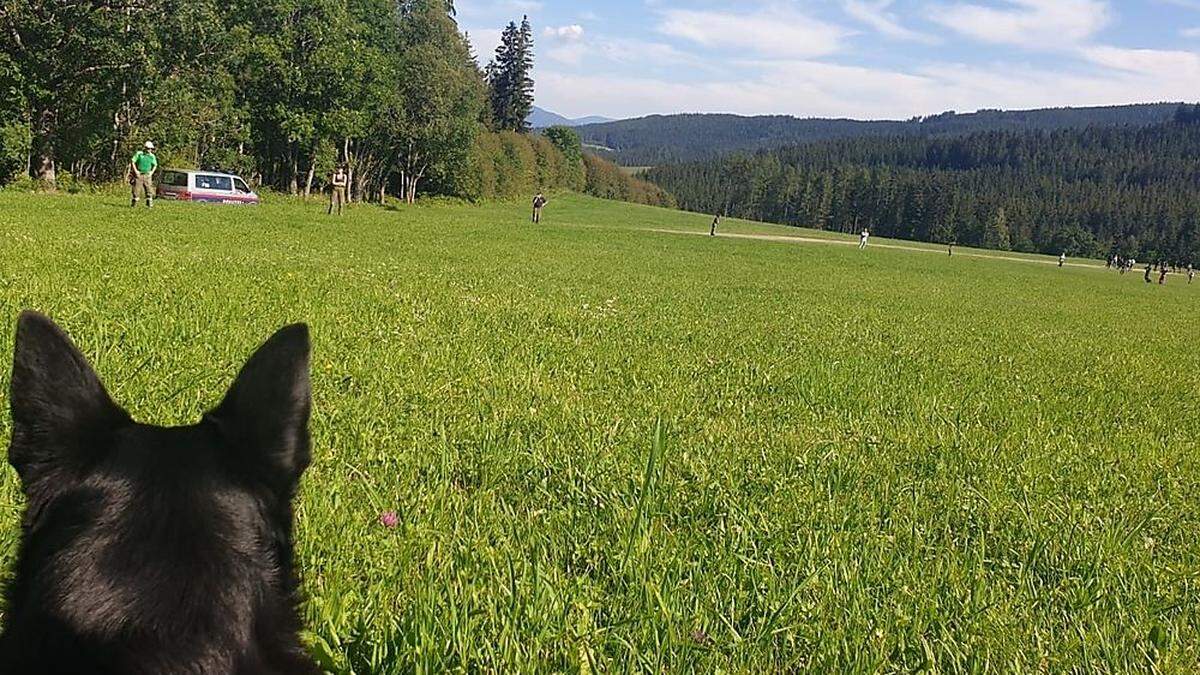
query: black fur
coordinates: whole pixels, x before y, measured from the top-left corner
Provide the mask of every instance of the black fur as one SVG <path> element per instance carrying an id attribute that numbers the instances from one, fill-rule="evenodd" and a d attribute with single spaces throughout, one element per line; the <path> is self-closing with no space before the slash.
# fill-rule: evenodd
<path id="1" fill-rule="evenodd" d="M 19 318 L 10 398 L 14 427 L 8 459 L 20 476 L 26 498 L 22 539 L 14 577 L 8 588 L 6 627 L 0 639 L 0 674 L 235 675 L 318 673 L 298 639 L 297 582 L 293 561 L 291 500 L 310 458 L 308 423 L 310 406 L 308 329 L 301 324 L 280 330 L 251 357 L 222 402 L 195 427 L 161 428 L 138 424 L 112 401 L 86 359 L 50 319 L 28 311 Z"/>

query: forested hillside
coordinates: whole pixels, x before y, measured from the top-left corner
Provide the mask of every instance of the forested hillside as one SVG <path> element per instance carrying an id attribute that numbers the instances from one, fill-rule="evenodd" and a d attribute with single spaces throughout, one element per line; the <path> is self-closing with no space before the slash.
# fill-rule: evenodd
<path id="1" fill-rule="evenodd" d="M 604 149 L 601 154 L 625 166 L 653 166 L 665 163 L 700 160 L 735 152 L 777 148 L 806 143 L 847 138 L 905 135 L 925 137 L 966 134 L 985 131 L 1046 131 L 1094 126 L 1146 125 L 1160 123 L 1171 118 L 1178 104 L 1151 104 L 1110 107 L 1013 111 L 986 110 L 968 114 L 948 113 L 905 121 L 862 121 L 839 119 L 801 119 L 785 116 L 748 117 L 699 114 L 656 116 L 578 127 L 584 142 Z"/>
<path id="2" fill-rule="evenodd" d="M 457 25 L 451 0 L 145 0 L 134 2 L 0 2 L 0 186 L 22 176 L 46 187 L 70 187 L 81 181 L 120 181 L 134 149 L 151 139 L 164 166 L 219 168 L 239 173 L 254 183 L 300 195 L 319 190 L 337 162 L 348 165 L 353 198 L 382 201 L 390 194 L 411 201 L 420 193 L 473 198 L 507 197 L 556 188 L 586 189 L 585 167 L 574 132 L 533 136 L 526 121 L 533 104 L 533 30 L 527 19 L 507 25 L 498 51 L 483 68 Z M 623 193 L 635 197 L 657 189 L 636 189 L 631 177 Z"/>
<path id="3" fill-rule="evenodd" d="M 1149 127 L 1019 132 L 988 132 L 953 138 L 886 137 L 831 141 L 742 156 L 658 167 L 645 176 L 673 194 L 683 208 L 793 225 L 850 232 L 866 227 L 883 236 L 1044 253 L 1097 256 L 1117 252 L 1142 258 L 1200 262 L 1200 108 L 1182 107 L 1174 121 Z"/>

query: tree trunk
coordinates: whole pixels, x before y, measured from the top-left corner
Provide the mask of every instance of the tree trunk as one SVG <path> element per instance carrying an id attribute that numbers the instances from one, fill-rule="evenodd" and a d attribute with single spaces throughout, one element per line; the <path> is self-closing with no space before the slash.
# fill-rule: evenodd
<path id="1" fill-rule="evenodd" d="M 350 187 L 351 201 L 363 201 L 363 176 L 365 173 L 361 165 L 358 171 L 356 171 L 349 177 L 348 184 Z M 362 163 L 365 164 L 365 158 Z"/>
<path id="2" fill-rule="evenodd" d="M 402 173 L 402 193 L 407 204 L 415 204 L 418 192 L 419 184 L 423 177 L 425 168 L 421 168 L 420 170 Z"/>
<path id="3" fill-rule="evenodd" d="M 305 199 L 308 199 L 311 193 L 311 190 L 314 179 L 316 163 L 316 155 L 314 153 L 307 173 L 303 195 Z"/>
<path id="4" fill-rule="evenodd" d="M 298 151 L 293 141 L 289 154 L 290 154 L 290 159 L 289 194 L 294 196 L 298 194 L 299 190 L 298 179 Z"/>
<path id="5" fill-rule="evenodd" d="M 341 157 L 340 161 L 346 166 L 347 180 L 347 185 L 351 187 L 354 183 L 355 168 L 350 155 L 350 137 L 344 137 Z M 351 193 L 348 196 L 353 203 L 354 200 L 353 191 L 347 191 Z"/>
<path id="6" fill-rule="evenodd" d="M 31 151 L 33 178 L 55 187 L 57 176 L 54 146 L 52 138 L 53 120 L 55 116 L 52 110 L 44 110 L 36 115 L 37 124 L 34 133 Z"/>

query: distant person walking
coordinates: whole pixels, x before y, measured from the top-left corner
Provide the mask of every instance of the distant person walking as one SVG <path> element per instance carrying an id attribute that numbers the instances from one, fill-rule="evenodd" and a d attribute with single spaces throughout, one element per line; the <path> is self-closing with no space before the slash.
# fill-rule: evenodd
<path id="1" fill-rule="evenodd" d="M 136 207 L 140 197 L 145 199 L 147 208 L 153 207 L 153 179 L 158 167 L 158 161 L 153 152 L 155 148 L 151 141 L 146 141 L 142 149 L 135 153 L 131 159 L 129 169 L 129 175 L 132 193 L 131 198 L 131 207 Z"/>
<path id="2" fill-rule="evenodd" d="M 533 208 L 532 222 L 536 224 L 540 223 L 541 214 L 543 209 L 548 203 L 548 201 L 542 193 L 538 193 L 533 200 L 532 204 Z"/>
<path id="3" fill-rule="evenodd" d="M 860 235 L 860 239 L 859 250 L 864 250 L 868 245 L 868 241 L 870 237 L 869 229 L 864 228 Z"/>
<path id="4" fill-rule="evenodd" d="M 1152 271 L 1152 265 L 1149 263 L 1147 263 L 1144 276 L 1145 283 L 1152 283 L 1151 275 Z"/>
<path id="5" fill-rule="evenodd" d="M 711 224 L 710 231 L 710 236 L 716 236 L 716 230 L 721 221 L 721 217 L 718 213 L 714 218 Z"/>
<path id="6" fill-rule="evenodd" d="M 1187 270 L 1188 274 L 1188 281 L 1189 285 L 1191 285 L 1196 275 L 1196 272 L 1192 266 L 1193 265 L 1189 265 Z"/>
<path id="7" fill-rule="evenodd" d="M 954 253 L 954 249 L 956 242 L 952 240 L 948 243 L 948 257 L 952 257 Z"/>
<path id="8" fill-rule="evenodd" d="M 1065 252 L 1060 255 L 1058 262 L 1058 267 L 1061 268 L 1066 264 L 1067 256 Z"/>
<path id="9" fill-rule="evenodd" d="M 332 215 L 336 209 L 337 215 L 342 215 L 343 209 L 346 203 L 348 186 L 348 174 L 344 165 L 339 165 L 330 178 L 331 187 L 330 202 L 327 213 L 328 215 Z"/>
<path id="10" fill-rule="evenodd" d="M 1165 263 L 1161 265 L 1160 270 L 1159 285 L 1165 285 L 1168 274 L 1168 267 Z"/>

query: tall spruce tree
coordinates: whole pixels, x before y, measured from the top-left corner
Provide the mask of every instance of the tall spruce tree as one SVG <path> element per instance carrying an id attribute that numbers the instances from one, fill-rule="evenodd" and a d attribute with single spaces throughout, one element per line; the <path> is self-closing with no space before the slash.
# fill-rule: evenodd
<path id="1" fill-rule="evenodd" d="M 534 83 L 530 75 L 533 65 L 533 41 L 532 28 L 527 16 L 519 26 L 513 21 L 505 28 L 494 58 L 486 70 L 493 123 L 498 130 L 525 132 L 530 129 L 528 119 L 533 107 L 534 95 Z"/>
<path id="2" fill-rule="evenodd" d="M 534 43 L 532 26 L 527 16 L 524 16 L 521 24 L 519 46 L 516 62 L 517 70 L 513 79 L 515 87 L 513 116 L 520 121 L 516 131 L 527 132 L 531 128 L 528 121 L 532 112 L 534 101 L 535 84 L 531 76 L 534 63 Z"/>

